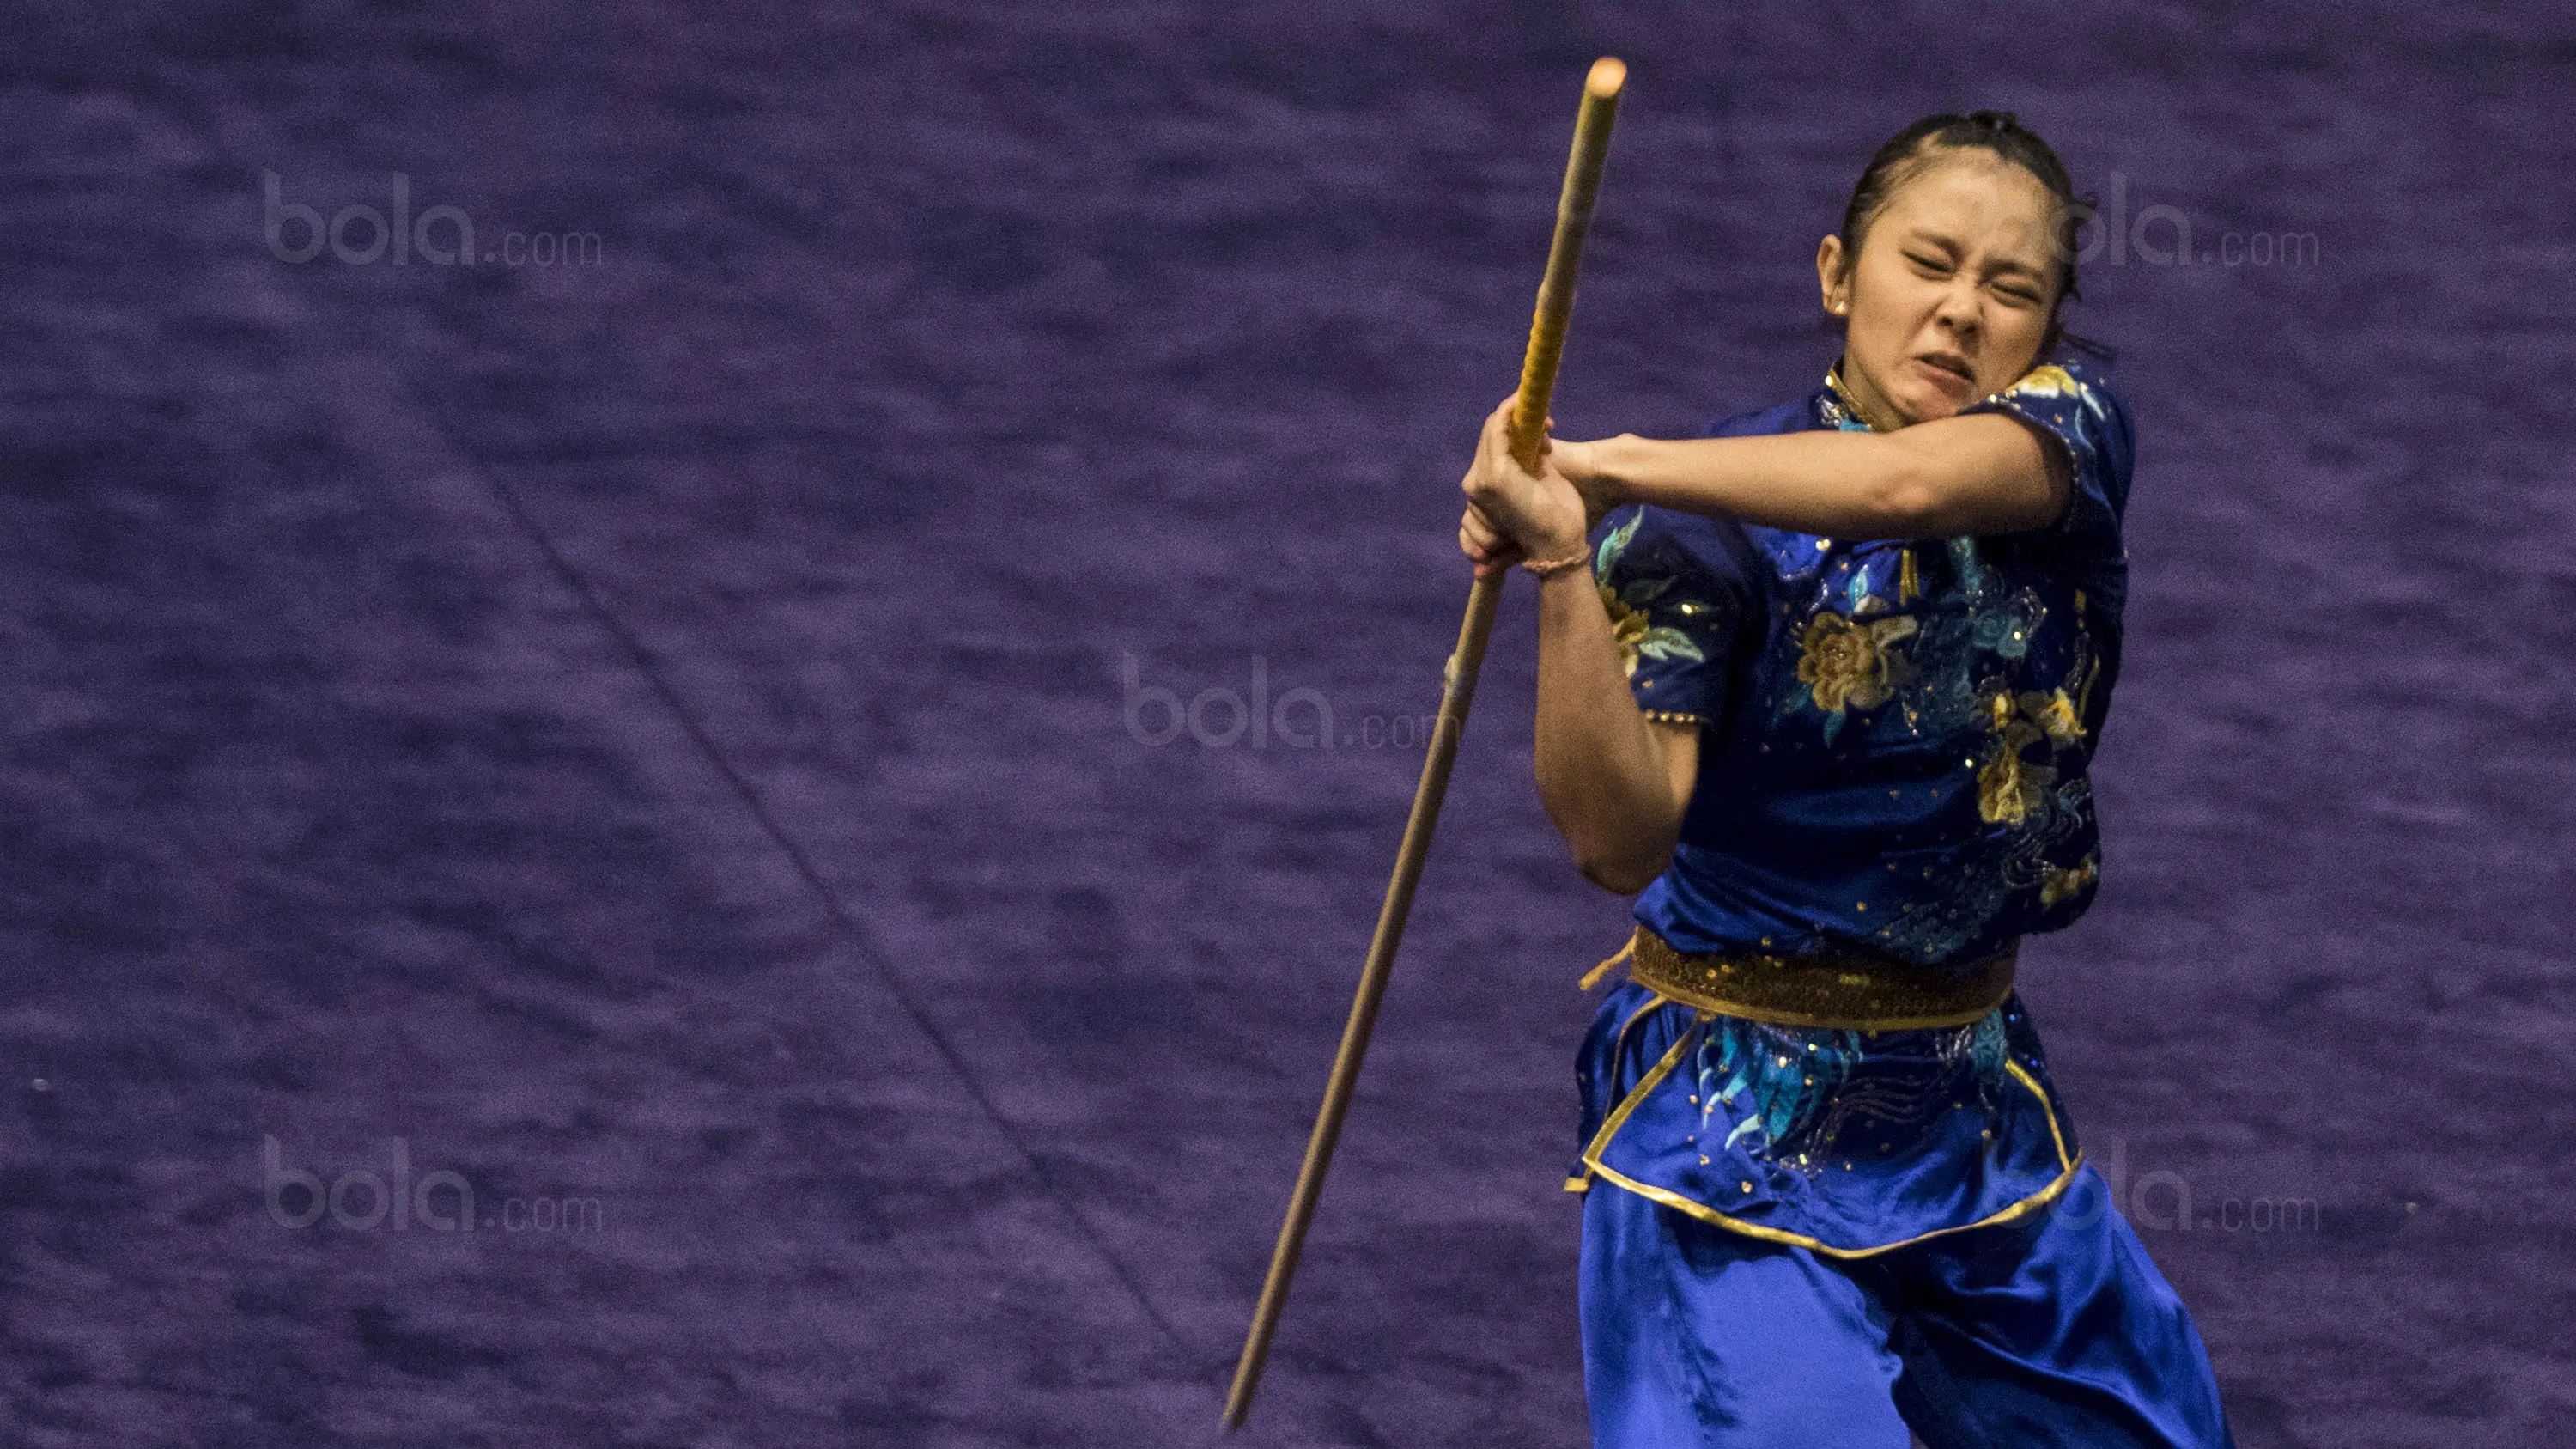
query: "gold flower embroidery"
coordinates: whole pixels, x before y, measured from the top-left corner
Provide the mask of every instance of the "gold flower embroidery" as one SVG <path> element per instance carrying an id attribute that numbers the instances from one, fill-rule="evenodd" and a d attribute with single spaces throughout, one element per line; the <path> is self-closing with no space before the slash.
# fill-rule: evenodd
<path id="1" fill-rule="evenodd" d="M 2047 790 L 2058 774 L 2053 766 L 2029 763 L 2021 758 L 2020 750 L 2045 738 L 2040 728 L 2018 718 L 2003 726 L 1978 774 L 1980 814 L 1988 823 L 2020 824 L 2043 803 Z"/>
<path id="2" fill-rule="evenodd" d="M 2072 395 L 2078 392 L 2080 385 L 2064 368 L 2051 364 L 2034 368 L 2013 384 L 2007 391 L 2030 393 L 2037 396 L 2055 397 Z"/>
<path id="3" fill-rule="evenodd" d="M 2054 746 L 2080 742 L 2083 731 L 2075 705 L 2062 687 L 2047 695 L 2026 691 L 2017 696 L 2021 713 L 2041 728 Z"/>
<path id="4" fill-rule="evenodd" d="M 1623 602 L 1615 591 L 1606 584 L 1599 584 L 1598 592 L 1612 627 L 1612 636 L 1626 674 L 1633 676 L 1638 666 L 1642 647 L 1650 632 L 1650 620 L 1646 613 Z"/>
<path id="5" fill-rule="evenodd" d="M 1866 620 L 1826 610 L 1810 621 L 1804 633 L 1797 677 L 1809 685 L 1818 709 L 1837 714 L 1846 708 L 1871 709 L 1891 698 L 1905 662 L 1888 647 L 1917 632 L 1917 621 L 1907 614 Z"/>
<path id="6" fill-rule="evenodd" d="M 1612 629 L 1613 641 L 1625 673 L 1632 679 L 1643 660 L 1706 662 L 1706 654 L 1691 636 L 1673 625 L 1656 625 L 1642 606 L 1670 591 L 1676 580 L 1670 573 L 1628 576 L 1623 587 L 1613 587 L 1613 574 L 1628 574 L 1621 562 L 1644 517 L 1643 509 L 1603 539 L 1594 556 L 1595 586 Z M 1685 599 L 1672 606 L 1675 613 L 1691 617 L 1708 611 L 1704 604 Z"/>
<path id="7" fill-rule="evenodd" d="M 2044 695 L 2032 690 L 2013 695 L 2001 691 L 1987 698 L 1990 727 L 1999 737 L 1978 774 L 1981 816 L 1990 823 L 2020 824 L 2043 803 L 2046 790 L 2059 773 L 2053 765 L 2032 764 L 2020 756 L 2025 747 L 2047 741 L 2053 749 L 2082 739 L 2081 723 L 2073 702 L 2062 687 Z"/>
<path id="8" fill-rule="evenodd" d="M 2050 907 L 2079 893 L 2093 882 L 2098 874 L 2098 863 L 2096 857 L 2088 856 L 2076 866 L 2069 869 L 2050 869 L 2041 883 L 2040 899 L 2042 907 Z"/>

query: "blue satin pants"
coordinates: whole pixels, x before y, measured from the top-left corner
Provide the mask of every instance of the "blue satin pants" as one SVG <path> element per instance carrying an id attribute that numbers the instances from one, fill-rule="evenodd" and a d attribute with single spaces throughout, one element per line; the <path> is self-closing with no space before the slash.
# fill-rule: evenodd
<path id="1" fill-rule="evenodd" d="M 2080 1446 L 2091 1449 L 2233 1449 L 2207 1355 L 2189 1316 L 2088 1163 L 2052 1211 L 2027 1223 L 1941 1235 L 1866 1258 L 1838 1260 L 1710 1225 L 1602 1180 L 1585 1193 L 1579 1294 L 1587 1391 L 1595 1449 L 1907 1449 L 1910 1430 L 1932 1449 Z"/>

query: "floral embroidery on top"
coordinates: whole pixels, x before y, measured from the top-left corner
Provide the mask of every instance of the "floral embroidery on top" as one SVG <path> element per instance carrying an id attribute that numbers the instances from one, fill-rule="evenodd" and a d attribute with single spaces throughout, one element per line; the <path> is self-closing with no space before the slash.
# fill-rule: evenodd
<path id="1" fill-rule="evenodd" d="M 1645 514 L 1641 511 L 1603 538 L 1595 554 L 1594 567 L 1597 591 L 1608 616 L 1625 675 L 1634 677 L 1642 659 L 1706 662 L 1705 651 L 1679 627 L 1655 624 L 1645 606 L 1666 593 L 1674 581 L 1668 576 L 1635 578 L 1616 588 L 1610 578 L 1635 536 Z M 1689 612 L 1693 606 L 1684 603 L 1680 611 Z"/>
<path id="2" fill-rule="evenodd" d="M 2019 824 L 2045 805 L 2048 789 L 2059 773 L 2053 764 L 2034 764 L 2021 753 L 2027 747 L 2045 742 L 2052 751 L 2082 742 L 2083 731 L 2073 702 L 2062 685 L 2045 694 L 2034 691 L 1995 694 L 1990 701 L 1992 727 L 1997 737 L 1979 774 L 1980 816 L 1989 823 Z"/>
<path id="3" fill-rule="evenodd" d="M 1901 613 L 1873 619 L 1865 616 L 1868 604 L 1885 605 L 1873 595 L 1863 606 L 1864 612 L 1848 616 L 1829 610 L 1818 612 L 1804 632 L 1796 677 L 1807 687 L 1808 699 L 1818 708 L 1836 717 L 1825 726 L 1829 739 L 1845 708 L 1872 709 L 1892 698 L 1897 687 L 1912 677 L 1912 665 L 1891 646 L 1917 632 L 1917 620 Z"/>
<path id="4" fill-rule="evenodd" d="M 1795 655 L 1794 676 L 1778 702 L 1779 717 L 1814 710 L 1825 742 L 1835 742 L 1847 709 L 1869 710 L 1895 699 L 1907 730 L 1916 738 L 1977 728 L 1986 710 L 1981 698 L 1998 689 L 2010 692 L 2012 679 L 2050 610 L 2027 585 L 2006 593 L 1997 572 L 1981 560 L 1975 538 L 1946 540 L 1950 581 L 1914 610 L 1898 614 L 1874 589 L 1882 561 L 1857 552 L 1840 562 L 1849 575 L 1841 585 L 1828 584 L 1803 625 L 1789 625 L 1787 648 Z M 2054 743 L 2080 739 L 2080 693 L 2059 706 L 2052 695 L 2033 703 L 2031 721 Z M 1837 593 L 1851 602 L 1848 614 L 1832 606 Z M 1911 546 L 1899 550 L 1910 561 Z"/>
<path id="5" fill-rule="evenodd" d="M 2080 741 L 2083 733 L 2078 713 L 2065 688 L 2061 686 L 2044 696 L 2034 691 L 2024 691 L 2016 698 L 2022 713 L 2039 727 L 2053 743 L 2063 745 Z"/>
<path id="6" fill-rule="evenodd" d="M 1833 537 L 1655 509 L 1610 516 L 1596 558 L 1596 583 L 1638 706 L 1684 711 L 1704 724 L 1699 790 L 1725 806 L 1690 812 L 1669 869 L 1637 905 L 1640 922 L 1693 948 L 1803 952 L 1856 947 L 1939 968 L 1977 957 L 2017 933 L 2059 929 L 2086 912 L 2099 881 L 2100 855 L 2089 773 L 2095 739 L 2119 665 L 2127 557 L 2119 541 L 2134 455 L 2126 403 L 2085 363 L 2039 366 L 1963 411 L 2005 411 L 2060 446 L 2071 469 L 2069 510 L 2051 525 L 1996 534 L 1930 538 Z M 1714 424 L 1713 437 L 1867 428 L 1833 375 L 1806 399 Z"/>
<path id="7" fill-rule="evenodd" d="M 2098 878 L 2098 855 L 2088 854 L 2076 867 L 2062 869 L 2051 868 L 2042 879 L 2039 899 L 2043 908 L 2053 907 L 2063 900 L 2074 897 L 2093 885 Z"/>
<path id="8" fill-rule="evenodd" d="M 2060 397 L 2078 395 L 2081 389 L 2077 380 L 2062 367 L 2054 364 L 2045 364 L 2033 368 L 2004 392 L 2024 392 L 2041 397 Z"/>
<path id="9" fill-rule="evenodd" d="M 1979 814 L 1988 823 L 2018 825 L 2044 806 L 2048 788 L 2058 773 L 2052 765 L 2032 763 L 2020 754 L 2025 747 L 2046 738 L 2039 728 L 2021 719 L 2003 720 L 1999 709 L 1998 735 L 1978 773 Z M 1999 705 L 2008 704 L 2004 696 L 1996 696 Z"/>

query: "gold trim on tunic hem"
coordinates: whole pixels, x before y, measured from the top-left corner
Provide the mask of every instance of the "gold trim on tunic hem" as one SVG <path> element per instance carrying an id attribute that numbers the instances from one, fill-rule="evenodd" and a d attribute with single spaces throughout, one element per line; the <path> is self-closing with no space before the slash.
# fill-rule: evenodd
<path id="1" fill-rule="evenodd" d="M 1812 1236 L 1738 1219 L 1676 1192 L 1638 1181 L 1602 1164 L 1601 1157 L 1641 1101 L 1675 1070 L 1699 1034 L 1686 1029 L 1609 1114 L 1581 1155 L 1584 1177 L 1567 1179 L 1567 1192 L 1588 1192 L 1593 1176 L 1709 1224 L 1759 1240 L 1803 1248 L 1820 1255 L 1841 1260 L 1866 1258 L 1953 1233 L 2016 1222 L 2050 1208 L 2067 1189 L 2085 1159 L 2080 1151 L 2070 1155 L 2054 1104 L 2046 1090 L 2020 1063 L 2007 1058 L 2004 1064 L 2010 1075 L 2037 1098 L 2049 1125 L 2061 1171 L 2047 1186 L 1975 1221 L 1930 1230 L 1884 1244 L 1858 1247 L 1831 1246 Z M 1631 1026 L 1643 1014 L 1642 1010 L 1628 1020 Z M 1702 1023 L 1712 1013 L 1700 1011 Z"/>
<path id="2" fill-rule="evenodd" d="M 2084 1159 L 2079 1153 L 2048 1186 L 1974 1222 L 1934 1229 L 1886 1244 L 1857 1248 L 1834 1247 L 1811 1236 L 1736 1219 L 1682 1195 L 1630 1179 L 1612 1169 L 1592 1164 L 1593 1171 L 1604 1181 L 1712 1225 L 1756 1239 L 1801 1248 L 1826 1257 L 1843 1260 L 1867 1258 L 1951 1234 L 2017 1222 L 2050 1208 L 2065 1191 Z"/>

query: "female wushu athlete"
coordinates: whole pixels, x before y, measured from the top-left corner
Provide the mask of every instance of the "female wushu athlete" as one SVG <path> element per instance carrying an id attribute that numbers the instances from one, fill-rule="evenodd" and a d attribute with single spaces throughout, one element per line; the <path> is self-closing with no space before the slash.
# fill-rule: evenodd
<path id="1" fill-rule="evenodd" d="M 2100 853 L 2087 773 L 2119 667 L 2132 439 L 2125 404 L 2090 365 L 2052 362 L 2075 281 L 2071 232 L 2087 215 L 2050 147 L 2004 112 L 1926 117 L 1880 148 L 1816 260 L 1826 310 L 1844 321 L 1843 352 L 1815 393 L 1683 440 L 1554 441 L 1536 476 L 1511 461 L 1498 408 L 1468 474 L 1461 545 L 1483 573 L 1518 560 L 1542 577 L 1536 768 L 1541 797 L 1588 879 L 1638 898 L 1626 980 L 1605 1000 L 1581 1051 L 1582 1333 L 1594 1441 L 1605 1449 L 1906 1447 L 1909 1429 L 1931 1446 L 2232 1446 L 2205 1351 L 2189 1316 L 2081 1153 L 2012 975 L 2018 937 L 2071 925 L 2094 898 Z"/>

